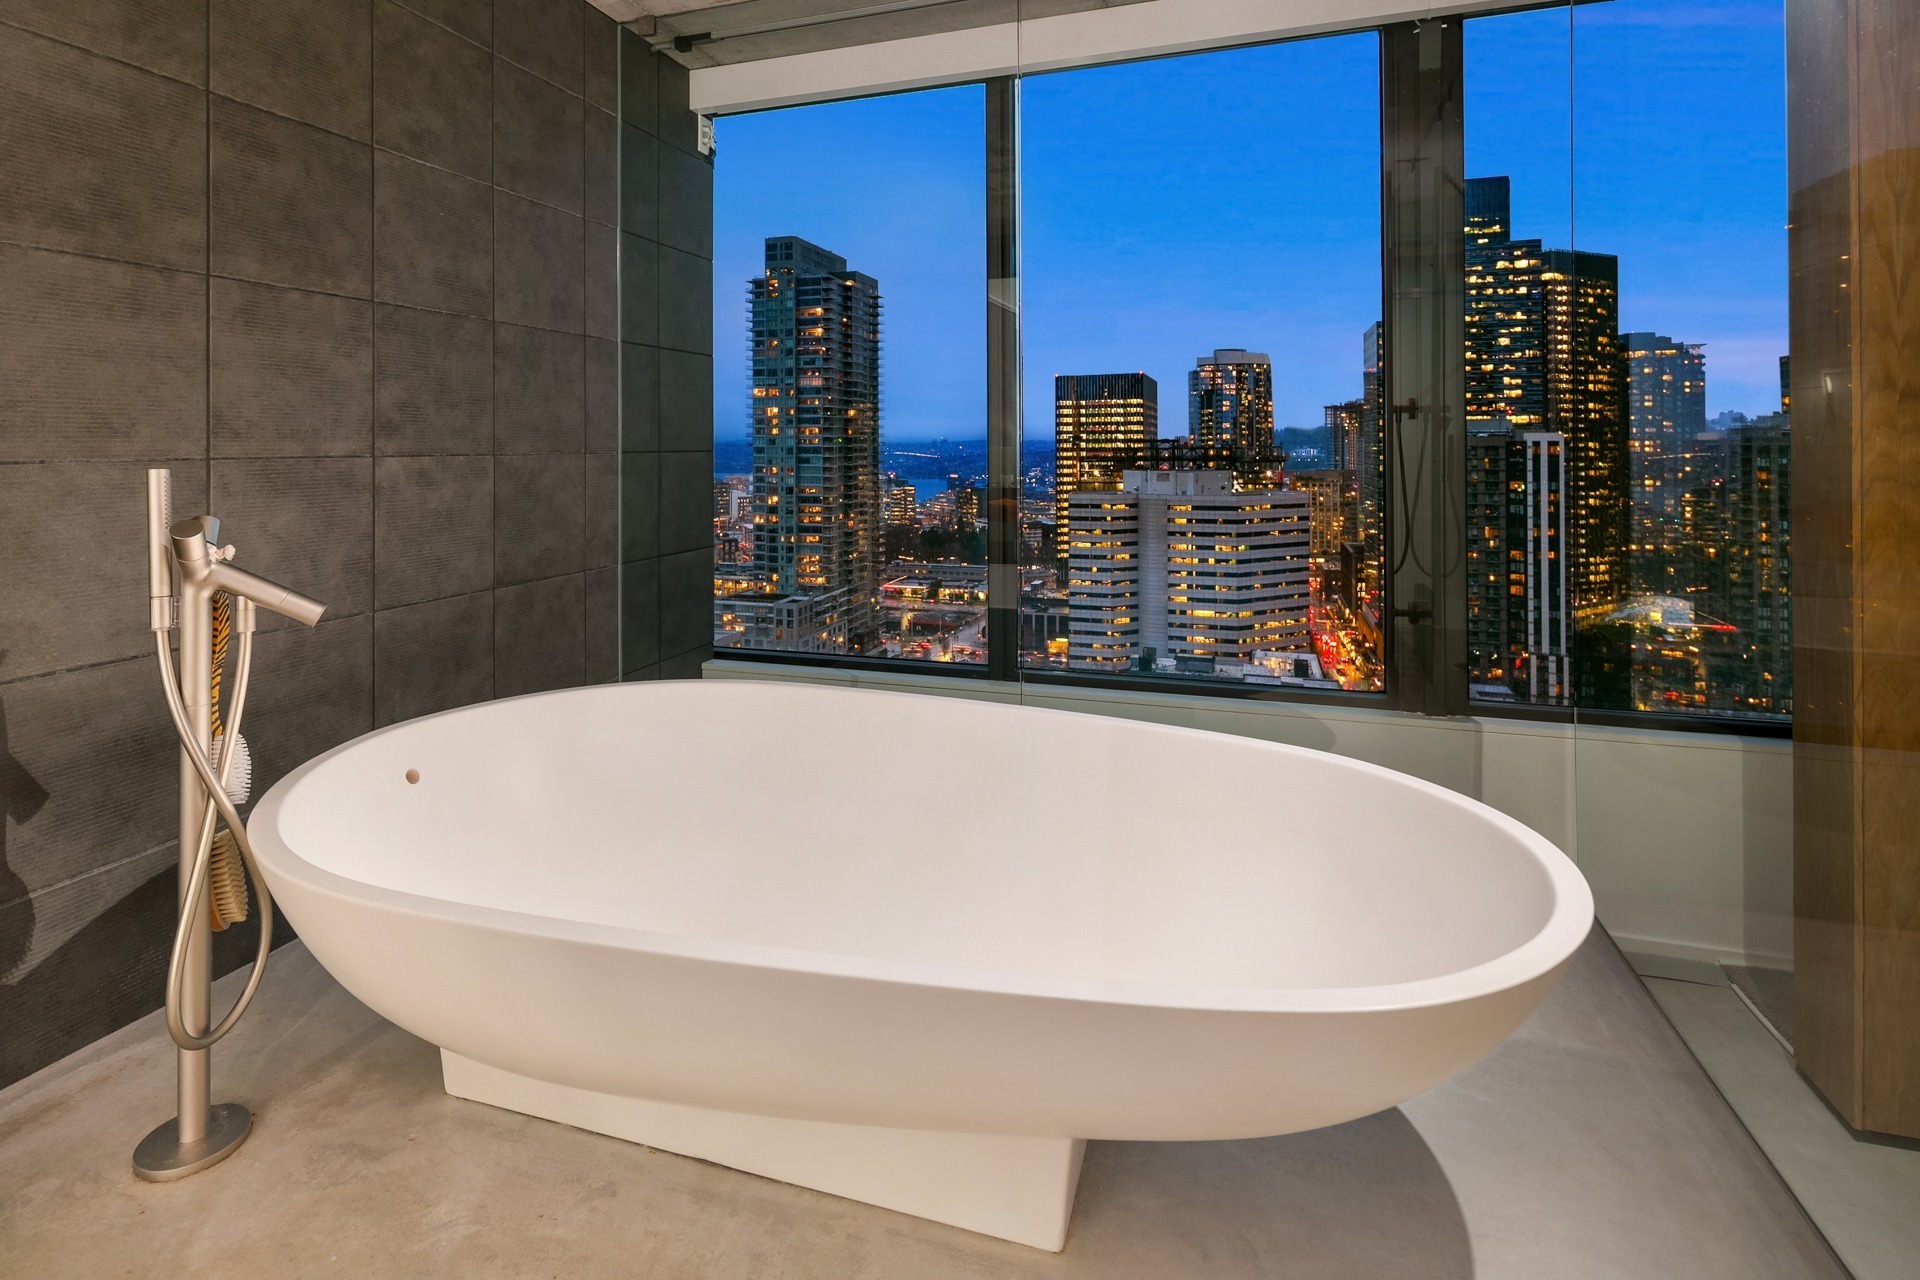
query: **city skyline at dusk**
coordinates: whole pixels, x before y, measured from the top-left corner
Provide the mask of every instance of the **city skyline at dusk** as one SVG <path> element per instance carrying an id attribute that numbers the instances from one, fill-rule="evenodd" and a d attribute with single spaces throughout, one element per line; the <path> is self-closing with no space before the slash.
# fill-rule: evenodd
<path id="1" fill-rule="evenodd" d="M 1022 85 L 1023 388 L 1028 439 L 1050 436 L 1051 378 L 1095 370 L 1141 370 L 1176 388 L 1198 352 L 1231 345 L 1273 353 L 1277 426 L 1316 427 L 1323 405 L 1358 397 L 1358 336 L 1378 315 L 1378 135 L 1373 36 L 1360 34 L 1026 78 Z M 1466 26 L 1468 170 L 1513 175 L 1516 222 L 1551 244 L 1620 256 L 1623 330 L 1655 330 L 1706 348 L 1709 414 L 1769 412 L 1785 335 L 1784 136 L 1750 127 L 1753 112 L 1784 113 L 1781 11 L 1754 0 L 1676 6 L 1604 5 L 1475 19 Z M 741 347 L 738 284 L 756 271 L 764 236 L 790 233 L 858 255 L 885 285 L 888 367 L 881 400 L 882 431 L 890 442 L 984 437 L 984 303 L 984 93 L 975 85 L 718 120 L 715 212 L 716 438 L 746 438 Z M 837 184 L 861 199 L 822 199 L 800 184 L 768 185 L 798 144 L 836 154 Z M 1646 23 L 1688 28 L 1700 75 L 1671 75 L 1647 64 Z M 1193 189 L 1224 190 L 1224 198 L 1196 208 Z"/>

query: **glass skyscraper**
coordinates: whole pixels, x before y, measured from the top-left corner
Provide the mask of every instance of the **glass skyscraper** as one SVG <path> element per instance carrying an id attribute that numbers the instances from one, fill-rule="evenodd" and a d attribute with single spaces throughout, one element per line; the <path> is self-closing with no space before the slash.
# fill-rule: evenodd
<path id="1" fill-rule="evenodd" d="M 1198 358 L 1189 374 L 1189 434 L 1197 468 L 1230 471 L 1239 486 L 1250 489 L 1276 484 L 1282 467 L 1273 439 L 1273 387 L 1271 363 L 1266 354 L 1237 349 L 1216 349 L 1211 355 Z"/>
<path id="2" fill-rule="evenodd" d="M 760 601 L 737 595 L 727 601 L 747 632 L 769 638 L 755 646 L 865 653 L 880 644 L 879 578 L 882 543 L 880 521 L 879 399 L 881 302 L 877 280 L 849 268 L 845 258 L 795 236 L 767 238 L 764 274 L 749 281 L 752 461 L 753 563 Z M 756 624 L 755 612 L 774 612 L 784 624 L 777 630 Z"/>
<path id="3" fill-rule="evenodd" d="M 1622 335 L 1627 363 L 1631 500 L 1632 582 L 1635 592 L 1670 594 L 1678 588 L 1677 565 L 1681 503 L 1691 450 L 1706 426 L 1703 346 L 1676 342 L 1668 336 L 1647 332 Z"/>

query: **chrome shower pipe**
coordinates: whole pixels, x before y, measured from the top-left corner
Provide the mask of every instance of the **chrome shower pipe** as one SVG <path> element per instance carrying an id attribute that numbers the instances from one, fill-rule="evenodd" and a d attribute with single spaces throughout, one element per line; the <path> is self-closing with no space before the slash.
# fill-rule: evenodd
<path id="1" fill-rule="evenodd" d="M 150 617 L 169 713 L 180 741 L 178 841 L 180 914 L 168 976 L 168 1026 L 178 1048 L 178 1115 L 149 1134 L 134 1152 L 134 1172 L 146 1180 L 170 1180 L 207 1168 L 235 1150 L 251 1129 L 251 1115 L 243 1105 L 211 1103 L 209 1047 L 232 1027 L 257 988 L 271 943 L 270 902 L 236 808 L 225 793 L 224 780 L 238 749 L 224 749 L 218 775 L 211 765 L 212 600 L 222 590 L 235 597 L 241 640 L 232 722 L 226 726 L 227 742 L 235 742 L 250 669 L 255 604 L 311 626 L 320 621 L 325 605 L 229 564 L 233 548 L 216 548 L 220 521 L 205 515 L 173 521 L 168 470 L 149 470 L 147 518 Z M 236 1007 L 210 1032 L 211 928 L 205 903 L 216 812 L 228 822 L 260 901 L 260 937 L 253 971 Z M 177 631 L 178 674 L 169 652 L 167 631 Z"/>

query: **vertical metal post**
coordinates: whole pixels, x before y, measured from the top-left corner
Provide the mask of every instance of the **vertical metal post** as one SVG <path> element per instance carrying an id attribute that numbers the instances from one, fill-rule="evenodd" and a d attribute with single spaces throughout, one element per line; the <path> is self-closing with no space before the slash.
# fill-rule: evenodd
<path id="1" fill-rule="evenodd" d="M 211 701 L 212 600 L 210 590 L 187 583 L 181 583 L 178 637 L 180 679 L 188 722 L 202 749 L 207 749 L 211 735 Z M 182 1145 L 197 1143 L 206 1136 L 210 1103 L 210 1050 L 178 1049 L 178 1138 Z M 182 1021 L 187 1032 L 204 1036 L 209 1026 L 211 967 L 211 923 L 203 914 L 190 933 L 182 987 Z M 184 904 L 188 892 L 207 794 L 189 755 L 183 746 L 179 754 L 178 872 L 180 901 Z"/>
<path id="2" fill-rule="evenodd" d="M 1386 310 L 1384 349 L 1387 567 L 1389 691 L 1402 708 L 1431 715 L 1461 715 L 1467 712 L 1464 358 L 1464 156 L 1461 19 L 1443 18 L 1385 26 L 1381 38 L 1383 251 Z"/>
<path id="3" fill-rule="evenodd" d="M 1020 633 L 1020 343 L 1019 320 L 1017 165 L 1018 81 L 1014 76 L 986 80 L 986 143 L 987 429 L 988 673 L 991 680 L 1017 680 Z"/>

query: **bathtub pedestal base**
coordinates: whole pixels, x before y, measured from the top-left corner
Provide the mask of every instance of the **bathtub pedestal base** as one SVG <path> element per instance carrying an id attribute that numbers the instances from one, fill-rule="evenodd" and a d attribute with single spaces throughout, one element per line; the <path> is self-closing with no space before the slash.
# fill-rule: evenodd
<path id="1" fill-rule="evenodd" d="M 984 1135 L 896 1129 L 755 1116 L 594 1093 L 510 1074 L 442 1050 L 443 1080 L 450 1094 L 1046 1250 L 1063 1248 L 1085 1144 L 1075 1139 Z"/>

